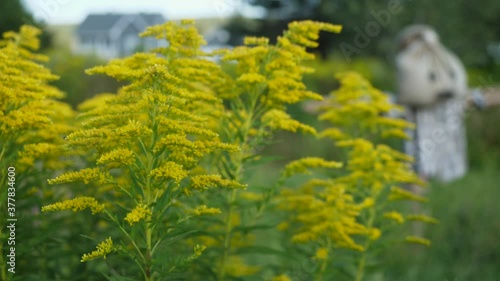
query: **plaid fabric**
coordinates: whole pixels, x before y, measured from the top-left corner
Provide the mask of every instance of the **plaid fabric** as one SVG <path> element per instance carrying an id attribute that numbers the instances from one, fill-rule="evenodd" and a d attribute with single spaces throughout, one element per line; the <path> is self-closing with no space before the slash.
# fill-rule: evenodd
<path id="1" fill-rule="evenodd" d="M 411 140 L 406 141 L 404 145 L 405 152 L 415 158 L 414 170 L 423 178 L 435 178 L 442 181 L 451 181 L 461 177 L 467 172 L 466 143 L 464 117 L 466 105 L 462 100 L 448 99 L 431 106 L 415 108 L 407 108 L 405 116 L 407 120 L 416 124 L 416 130 L 407 130 Z"/>

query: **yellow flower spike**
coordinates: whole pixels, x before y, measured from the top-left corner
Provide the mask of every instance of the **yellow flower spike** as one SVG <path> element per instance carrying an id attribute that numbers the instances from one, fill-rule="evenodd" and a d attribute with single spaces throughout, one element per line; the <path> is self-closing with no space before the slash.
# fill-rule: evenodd
<path id="1" fill-rule="evenodd" d="M 292 279 L 286 275 L 284 274 L 277 276 L 272 279 L 271 281 L 292 281 Z"/>
<path id="2" fill-rule="evenodd" d="M 414 125 L 404 120 L 396 119 L 384 116 L 391 111 L 400 109 L 398 106 L 391 104 L 386 95 L 372 86 L 371 84 L 358 74 L 353 72 L 347 72 L 335 75 L 340 81 L 341 87 L 327 98 L 327 105 L 321 108 L 322 113 L 319 118 L 350 129 L 350 131 L 370 131 L 375 132 L 382 137 L 396 137 L 406 139 L 407 136 L 404 130 L 414 128 Z"/>
<path id="3" fill-rule="evenodd" d="M 369 197 L 367 199 L 366 197 L 363 201 L 359 206 L 361 208 L 369 208 L 375 205 L 375 200 L 373 198 Z"/>
<path id="4" fill-rule="evenodd" d="M 274 109 L 269 111 L 262 116 L 262 121 L 267 124 L 273 130 L 283 130 L 293 132 L 302 131 L 303 133 L 307 133 L 315 135 L 317 131 L 313 127 L 303 124 L 293 119 L 285 112 L 281 110 Z"/>
<path id="5" fill-rule="evenodd" d="M 110 237 L 104 241 L 97 245 L 96 250 L 93 251 L 89 254 L 84 254 L 81 259 L 81 262 L 86 262 L 101 257 L 105 259 L 107 255 L 114 251 L 112 238 Z"/>
<path id="6" fill-rule="evenodd" d="M 327 248 L 321 247 L 322 248 L 318 248 L 314 257 L 315 259 L 320 260 L 326 260 L 328 258 L 329 252 Z"/>
<path id="7" fill-rule="evenodd" d="M 327 161 L 321 158 L 315 157 L 307 157 L 292 162 L 287 165 L 284 169 L 283 173 L 282 173 L 284 177 L 289 177 L 297 174 L 310 173 L 309 169 L 322 167 L 323 168 L 338 168 L 342 167 L 342 163 L 333 161 Z"/>
<path id="8" fill-rule="evenodd" d="M 39 37 L 42 32 L 39 28 L 32 26 L 26 25 L 21 26 L 19 34 L 11 31 L 4 33 L 3 37 L 6 39 L 12 39 L 18 41 L 19 45 L 35 51 L 39 49 L 40 45 L 40 41 L 38 37 Z"/>
<path id="9" fill-rule="evenodd" d="M 114 162 L 124 165 L 130 165 L 134 163 L 135 161 L 135 156 L 134 152 L 128 149 L 116 149 L 114 150 L 109 152 L 101 155 L 97 161 L 96 163 L 99 164 L 105 164 L 109 163 Z"/>
<path id="10" fill-rule="evenodd" d="M 250 276 L 254 275 L 260 271 L 260 267 L 258 266 L 254 266 L 246 264 L 244 260 L 239 256 L 229 256 L 228 261 L 225 265 L 225 269 L 228 275 L 235 276 L 235 277 Z"/>
<path id="11" fill-rule="evenodd" d="M 319 134 L 319 137 L 322 138 L 330 138 L 334 140 L 339 140 L 346 139 L 347 136 L 339 129 L 337 128 L 327 128 Z"/>
<path id="12" fill-rule="evenodd" d="M 191 19 L 181 19 L 180 23 L 182 24 L 180 25 L 193 25 L 195 24 L 195 20 Z"/>
<path id="13" fill-rule="evenodd" d="M 76 198 L 59 202 L 42 207 L 42 212 L 57 211 L 70 210 L 74 212 L 78 212 L 87 209 L 91 209 L 93 215 L 102 211 L 103 211 L 105 207 L 104 204 L 100 204 L 95 198 L 89 197 L 78 197 Z"/>
<path id="14" fill-rule="evenodd" d="M 291 225 L 287 222 L 283 222 L 279 224 L 278 223 L 277 228 L 278 230 L 283 231 L 287 230 L 290 226 Z"/>
<path id="15" fill-rule="evenodd" d="M 191 178 L 191 187 L 196 190 L 200 191 L 205 190 L 211 187 L 218 187 L 246 189 L 244 188 L 248 187 L 244 184 L 239 183 L 233 180 L 224 179 L 219 175 L 196 175 Z"/>
<path id="16" fill-rule="evenodd" d="M 246 73 L 237 78 L 237 82 L 244 84 L 264 83 L 266 82 L 266 77 L 256 73 Z"/>
<path id="17" fill-rule="evenodd" d="M 200 257 L 206 249 L 206 247 L 207 246 L 203 245 L 196 244 L 193 249 L 193 254 L 189 257 L 188 257 L 187 261 L 190 262 L 191 262 Z"/>
<path id="18" fill-rule="evenodd" d="M 401 200 L 410 200 L 424 203 L 429 201 L 428 200 L 428 199 L 424 197 L 415 194 L 410 191 L 404 189 L 396 186 L 393 186 L 389 195 L 388 200 L 392 201 Z"/>
<path id="19" fill-rule="evenodd" d="M 29 144 L 24 146 L 23 150 L 19 152 L 20 163 L 21 162 L 29 163 L 33 164 L 32 160 L 44 157 L 42 156 L 57 154 L 63 150 L 61 146 L 50 143 L 41 142 L 43 143 Z"/>
<path id="20" fill-rule="evenodd" d="M 158 168 L 152 170 L 149 176 L 150 176 L 156 179 L 166 181 L 164 180 L 172 179 L 178 183 L 180 181 L 188 176 L 188 172 L 182 168 L 184 167 L 183 166 L 171 161 L 165 163 Z"/>
<path id="21" fill-rule="evenodd" d="M 382 233 L 380 229 L 376 228 L 372 228 L 368 230 L 368 236 L 370 240 L 378 240 L 380 237 Z"/>
<path id="22" fill-rule="evenodd" d="M 202 205 L 197 207 L 192 211 L 193 214 L 198 216 L 203 215 L 211 215 L 220 214 L 221 212 L 222 211 L 218 208 L 212 208 L 206 206 L 206 205 Z"/>
<path id="23" fill-rule="evenodd" d="M 154 152 L 158 152 L 166 148 L 179 147 L 184 147 L 192 149 L 196 148 L 196 145 L 191 141 L 187 139 L 184 135 L 176 134 L 170 134 L 160 139 L 156 144 L 154 148 Z"/>
<path id="24" fill-rule="evenodd" d="M 387 138 L 394 137 L 396 138 L 409 140 L 410 138 L 406 132 L 400 129 L 391 129 L 389 130 L 384 130 L 381 135 L 383 138 Z"/>
<path id="25" fill-rule="evenodd" d="M 131 225 L 137 223 L 142 220 L 146 220 L 145 221 L 149 220 L 152 214 L 151 210 L 145 205 L 143 204 L 138 204 L 133 210 L 128 213 L 127 214 L 124 220 L 128 222 Z"/>
<path id="26" fill-rule="evenodd" d="M 172 22 L 148 27 L 145 31 L 140 34 L 141 37 L 153 37 L 157 39 L 164 39 L 169 42 L 169 46 L 165 47 L 157 48 L 157 51 L 168 53 L 178 53 L 187 56 L 201 55 L 205 54 L 201 51 L 200 47 L 207 44 L 206 42 L 193 25 L 194 25 L 194 21 L 190 20 L 184 20 L 179 24 Z"/>
<path id="27" fill-rule="evenodd" d="M 48 184 L 56 184 L 81 181 L 87 184 L 92 181 L 99 183 L 107 183 L 110 177 L 108 173 L 104 173 L 98 168 L 86 168 L 79 171 L 73 172 L 68 172 L 61 175 L 53 179 L 48 180 Z"/>
<path id="28" fill-rule="evenodd" d="M 240 193 L 240 197 L 250 201 L 259 201 L 263 200 L 263 195 L 259 193 L 249 192 L 250 191 L 245 191 Z"/>
<path id="29" fill-rule="evenodd" d="M 400 224 L 404 223 L 405 220 L 402 214 L 396 211 L 390 211 L 392 212 L 387 212 L 383 214 L 383 217 L 387 219 L 393 220 Z"/>
<path id="30" fill-rule="evenodd" d="M 244 38 L 244 45 L 258 45 L 267 46 L 269 43 L 269 38 L 263 37 L 256 37 L 248 36 Z"/>
<path id="31" fill-rule="evenodd" d="M 439 220 L 436 219 L 432 217 L 426 215 L 416 214 L 418 215 L 412 214 L 414 215 L 407 215 L 406 218 L 409 221 L 418 221 L 430 224 L 439 224 Z"/>
<path id="32" fill-rule="evenodd" d="M 219 175 L 196 175 L 191 178 L 191 188 L 198 191 L 203 191 L 208 189 L 212 187 L 226 188 L 230 188 L 243 189 L 247 186 L 232 180 L 224 179 Z"/>
<path id="33" fill-rule="evenodd" d="M 421 237 L 413 236 L 406 236 L 405 239 L 406 242 L 416 244 L 427 246 L 429 246 L 431 245 L 431 241 L 427 239 Z"/>

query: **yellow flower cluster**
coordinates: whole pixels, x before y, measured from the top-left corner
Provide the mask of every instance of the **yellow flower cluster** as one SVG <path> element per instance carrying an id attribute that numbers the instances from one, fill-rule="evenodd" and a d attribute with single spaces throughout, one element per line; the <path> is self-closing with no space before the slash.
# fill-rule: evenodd
<path id="1" fill-rule="evenodd" d="M 40 142 L 41 143 L 29 144 L 25 145 L 23 150 L 19 152 L 19 161 L 18 159 L 19 164 L 30 166 L 33 166 L 35 160 L 40 158 L 54 155 L 58 155 L 62 154 L 62 147 L 59 146 L 52 143 Z"/>
<path id="2" fill-rule="evenodd" d="M 225 265 L 225 271 L 229 275 L 235 277 L 251 276 L 256 274 L 259 272 L 261 268 L 259 266 L 249 265 L 245 263 L 241 256 L 239 256 L 233 255 L 228 258 L 228 262 Z"/>
<path id="3" fill-rule="evenodd" d="M 42 212 L 55 211 L 72 210 L 73 212 L 77 212 L 82 211 L 86 209 L 91 209 L 93 215 L 102 211 L 103 211 L 105 207 L 104 204 L 100 204 L 95 198 L 89 197 L 78 197 L 76 198 L 59 202 L 42 207 Z"/>
<path id="4" fill-rule="evenodd" d="M 217 150 L 238 151 L 239 147 L 221 142 L 217 133 L 211 128 L 212 116 L 206 114 L 224 108 L 216 93 L 224 82 L 211 80 L 211 74 L 222 73 L 219 66 L 213 62 L 200 59 L 203 41 L 190 21 L 184 21 L 178 24 L 172 22 L 148 28 L 141 36 L 151 36 L 168 41 L 168 46 L 159 48 L 149 53 L 137 53 L 127 58 L 111 60 L 107 65 L 95 67 L 86 72 L 93 74 L 106 74 L 120 80 L 128 80 L 129 84 L 121 89 L 117 95 L 106 95 L 87 102 L 80 107 L 83 129 L 70 134 L 67 138 L 69 144 L 76 148 L 94 148 L 98 153 L 97 164 L 114 163 L 109 167 L 103 166 L 104 171 L 119 164 L 131 166 L 136 173 L 141 174 L 146 169 L 146 176 L 151 178 L 150 187 L 158 187 L 171 178 L 178 184 L 188 176 L 189 170 L 195 168 L 199 161 L 207 155 Z M 148 165 L 147 161 L 152 161 L 153 156 L 156 160 Z M 187 73 L 189 69 L 197 73 Z M 143 182 L 150 182 L 144 178 Z"/>
<path id="5" fill-rule="evenodd" d="M 112 162 L 115 162 L 124 165 L 130 165 L 134 163 L 135 161 L 135 157 L 134 152 L 128 149 L 124 148 L 119 148 L 121 149 L 116 149 L 109 152 L 101 155 L 97 161 L 96 163 L 99 164 L 104 164 Z"/>
<path id="6" fill-rule="evenodd" d="M 153 37 L 159 39 L 163 39 L 168 42 L 167 46 L 158 48 L 152 51 L 166 57 L 169 61 L 169 72 L 179 78 L 179 82 L 186 91 L 197 96 L 184 105 L 185 110 L 189 112 L 197 112 L 202 116 L 207 118 L 206 122 L 207 128 L 213 129 L 217 129 L 219 121 L 224 111 L 224 106 L 217 97 L 231 96 L 235 89 L 235 83 L 231 77 L 225 73 L 215 61 L 199 58 L 213 56 L 218 54 L 209 54 L 200 49 L 206 43 L 195 27 L 194 21 L 190 20 L 184 20 L 179 23 L 172 22 L 150 27 L 140 35 L 143 37 Z"/>
<path id="7" fill-rule="evenodd" d="M 385 137 L 407 138 L 406 129 L 414 128 L 414 125 L 403 120 L 388 117 L 388 112 L 402 110 L 399 106 L 390 103 L 387 95 L 375 88 L 359 74 L 352 72 L 347 72 L 336 75 L 340 82 L 341 86 L 338 90 L 334 91 L 326 100 L 321 109 L 324 112 L 319 116 L 320 120 L 325 120 L 337 126 L 342 127 L 341 133 L 335 129 L 323 131 L 323 136 L 332 138 L 336 140 L 359 137 L 362 137 L 369 133 Z"/>
<path id="8" fill-rule="evenodd" d="M 63 96 L 61 92 L 54 87 L 51 86 L 47 83 L 58 78 L 54 75 L 45 67 L 37 62 L 40 61 L 46 61 L 47 57 L 35 54 L 30 51 L 37 51 L 39 44 L 38 36 L 41 30 L 31 26 L 22 26 L 19 33 L 11 32 L 5 32 L 3 40 L 0 40 L 0 69 L 2 73 L 2 78 L 0 84 L 0 131 L 7 136 L 12 135 L 16 136 L 19 132 L 24 130 L 45 128 L 50 123 L 55 112 L 51 109 L 54 105 L 52 98 L 59 98 Z"/>
<path id="9" fill-rule="evenodd" d="M 326 260 L 329 254 L 329 249 L 324 247 L 321 247 L 317 249 L 315 256 L 316 259 L 321 260 Z"/>
<path id="10" fill-rule="evenodd" d="M 330 180 L 320 179 L 309 180 L 297 190 L 283 190 L 280 207 L 289 212 L 291 220 L 278 226 L 293 233 L 292 241 L 304 243 L 329 241 L 329 247 L 319 247 L 314 257 L 327 262 L 329 250 L 339 247 L 365 252 L 370 249 L 371 244 L 380 238 L 382 233 L 380 224 L 383 218 L 402 224 L 406 221 L 418 220 L 430 223 L 436 222 L 433 218 L 422 215 L 410 215 L 406 217 L 398 211 L 387 211 L 385 206 L 388 201 L 399 200 L 410 200 L 425 202 L 425 198 L 397 186 L 401 184 L 424 184 L 410 168 L 413 159 L 407 155 L 397 151 L 386 145 L 372 142 L 368 137 L 374 137 L 378 140 L 388 136 L 406 138 L 405 130 L 414 126 L 406 121 L 386 117 L 390 111 L 400 109 L 390 103 L 387 96 L 372 86 L 358 74 L 351 72 L 337 75 L 340 80 L 341 87 L 332 93 L 320 109 L 321 113 L 319 119 L 330 122 L 333 126 L 323 131 L 318 135 L 336 140 L 337 146 L 347 149 L 347 158 L 343 175 Z M 341 168 L 342 164 L 315 158 L 307 158 L 290 164 L 283 170 L 285 175 L 307 172 L 309 168 L 320 167 Z M 417 237 L 406 237 L 407 242 L 427 244 L 428 240 Z M 313 42 L 308 42 L 301 38 L 304 45 L 314 46 Z M 364 262 L 360 262 L 358 272 L 363 272 Z"/>
<path id="11" fill-rule="evenodd" d="M 180 23 L 180 29 L 178 24 L 174 22 L 170 22 L 160 25 L 148 27 L 145 31 L 140 34 L 141 37 L 153 37 L 157 39 L 164 39 L 169 43 L 168 47 L 162 47 L 158 50 L 167 51 L 173 56 L 178 55 L 178 56 L 189 57 L 203 54 L 200 50 L 201 46 L 206 44 L 206 42 L 198 32 L 195 26 L 193 20 L 182 20 Z"/>
<path id="12" fill-rule="evenodd" d="M 78 171 L 64 173 L 48 182 L 54 184 L 78 181 L 104 183 L 112 190 L 108 193 L 98 192 L 97 196 L 109 196 L 116 206 L 135 206 L 124 218 L 125 222 L 138 228 L 142 235 L 137 235 L 132 242 L 145 246 L 129 248 L 143 270 L 154 272 L 158 265 L 151 262 L 173 253 L 166 247 L 157 247 L 170 233 L 159 234 L 159 227 L 168 224 L 169 229 L 174 229 L 193 215 L 216 214 L 221 211 L 199 203 L 199 199 L 186 197 L 216 186 L 230 189 L 247 187 L 233 179 L 227 179 L 211 169 L 199 169 L 200 164 L 210 160 L 210 155 L 220 153 L 231 159 L 231 152 L 240 151 L 238 143 L 223 141 L 218 131 L 221 117 L 225 115 L 225 106 L 220 98 L 226 94 L 232 95 L 236 88 L 235 80 L 224 72 L 219 64 L 204 57 L 212 56 L 200 50 L 205 41 L 198 33 L 192 21 L 183 21 L 179 24 L 172 22 L 148 28 L 141 36 L 158 38 L 164 41 L 164 46 L 148 52 L 139 53 L 123 58 L 110 60 L 106 65 L 94 67 L 85 72 L 89 74 L 104 74 L 126 83 L 116 94 L 104 94 L 87 101 L 79 107 L 77 118 L 82 126 L 65 137 L 68 149 L 83 151 L 90 166 Z M 112 244 L 103 244 L 95 252 L 81 258 L 87 260 L 107 254 Z M 107 209 L 105 213 L 120 227 L 113 209 Z M 204 247 L 195 247 L 194 259 L 201 255 Z M 141 221 L 147 221 L 152 223 L 136 224 Z"/>
<path id="13" fill-rule="evenodd" d="M 109 174 L 103 172 L 98 168 L 86 168 L 79 171 L 73 172 L 68 172 L 61 175 L 53 179 L 48 180 L 49 184 L 58 184 L 70 182 L 74 182 L 81 181 L 87 184 L 90 182 L 94 181 L 98 183 L 105 183 L 109 182 L 110 178 Z"/>
<path id="14" fill-rule="evenodd" d="M 383 217 L 387 219 L 393 220 L 400 224 L 404 223 L 405 220 L 403 216 L 400 212 L 394 211 L 390 211 L 392 212 L 387 212 L 383 214 Z"/>
<path id="15" fill-rule="evenodd" d="M 110 236 L 106 240 L 97 245 L 96 250 L 93 251 L 89 254 L 84 254 L 81 259 L 81 262 L 85 262 L 98 258 L 102 257 L 106 260 L 106 255 L 110 254 L 114 249 L 113 246 L 113 242 Z"/>
<path id="16" fill-rule="evenodd" d="M 198 245 L 195 245 L 193 249 L 193 253 L 192 255 L 188 257 L 187 261 L 190 262 L 200 257 L 206 249 L 206 247 L 205 245 L 201 245 L 197 244 Z"/>
<path id="17" fill-rule="evenodd" d="M 430 246 L 431 245 L 431 241 L 428 240 L 420 237 L 412 236 L 407 236 L 406 238 L 405 236 L 405 241 L 409 243 L 417 244 L 426 246 Z"/>
<path id="18" fill-rule="evenodd" d="M 224 179 L 219 175 L 196 175 L 191 178 L 191 182 L 190 186 L 195 190 L 206 190 L 209 188 L 214 187 L 223 188 L 221 187 L 230 188 L 236 188 L 240 189 L 242 188 L 246 188 L 246 186 L 233 180 Z"/>
<path id="19" fill-rule="evenodd" d="M 165 163 L 160 167 L 154 169 L 150 172 L 150 176 L 155 178 L 159 180 L 165 180 L 172 179 L 176 181 L 177 183 L 181 181 L 183 179 L 187 177 L 188 173 L 187 171 L 183 169 L 183 166 L 178 164 L 174 162 L 169 161 Z"/>
<path id="20" fill-rule="evenodd" d="M 338 179 L 339 181 L 347 183 L 356 183 L 361 188 L 366 189 L 376 194 L 383 188 L 389 185 L 401 183 L 422 183 L 418 177 L 410 168 L 408 164 L 412 162 L 412 158 L 383 144 L 375 145 L 371 142 L 365 139 L 354 139 L 337 142 L 338 146 L 350 148 L 348 156 L 349 160 L 346 167 L 351 173 Z"/>
<path id="21" fill-rule="evenodd" d="M 310 173 L 308 169 L 321 167 L 328 168 L 338 168 L 342 167 L 342 163 L 333 161 L 327 161 L 321 158 L 315 157 L 307 157 L 292 162 L 287 165 L 284 169 L 282 173 L 283 177 L 289 177 L 298 174 Z"/>
<path id="22" fill-rule="evenodd" d="M 294 132 L 301 131 L 304 133 L 316 134 L 316 130 L 312 127 L 308 125 L 303 124 L 298 121 L 293 119 L 290 115 L 285 112 L 281 110 L 276 109 L 272 109 L 263 115 L 262 118 L 263 123 L 273 130 L 282 130 Z"/>
<path id="23" fill-rule="evenodd" d="M 425 215 L 417 214 L 419 215 L 407 215 L 406 218 L 407 220 L 412 221 L 418 221 L 430 224 L 438 224 L 439 222 L 440 221 L 432 217 Z"/>
<path id="24" fill-rule="evenodd" d="M 326 180 L 312 179 L 296 191 L 292 190 L 284 190 L 282 193 L 283 202 L 280 207 L 292 213 L 292 221 L 299 223 L 299 228 L 294 230 L 296 234 L 292 237 L 292 241 L 302 243 L 326 240 L 330 239 L 336 247 L 341 247 L 361 251 L 365 250 L 363 246 L 356 243 L 352 236 L 357 235 L 365 235 L 370 234 L 370 229 L 358 222 L 357 218 L 363 209 L 367 208 L 371 204 L 356 204 L 352 195 L 348 194 L 345 185 L 336 183 L 331 180 Z"/>
<path id="25" fill-rule="evenodd" d="M 142 204 L 138 204 L 133 210 L 128 213 L 127 214 L 124 220 L 128 222 L 131 226 L 132 225 L 142 220 L 147 220 L 151 217 L 152 213 L 151 211 L 146 205 Z"/>
<path id="26" fill-rule="evenodd" d="M 306 133 L 315 133 L 314 129 L 295 120 L 285 112 L 286 105 L 300 102 L 307 99 L 322 100 L 321 95 L 307 90 L 302 80 L 304 75 L 313 70 L 303 65 L 305 61 L 313 59 L 314 55 L 307 52 L 306 47 L 316 47 L 320 31 L 339 32 L 342 27 L 330 24 L 311 21 L 290 22 L 289 28 L 282 36 L 278 37 L 276 45 L 271 45 L 268 38 L 258 37 L 249 37 L 244 39 L 245 44 L 225 53 L 221 60 L 225 62 L 236 62 L 236 76 L 235 84 L 241 86 L 234 89 L 234 95 L 223 95 L 230 100 L 238 99 L 242 102 L 246 101 L 248 105 L 245 114 L 250 115 L 256 114 L 255 118 L 268 126 L 272 130 L 286 130 L 294 132 L 299 130 Z"/>
<path id="27" fill-rule="evenodd" d="M 292 279 L 290 279 L 287 275 L 283 274 L 278 276 L 277 276 L 272 279 L 271 281 L 292 281 Z"/>
<path id="28" fill-rule="evenodd" d="M 20 170 L 35 169 L 35 161 L 40 160 L 45 170 L 62 168 L 65 163 L 59 157 L 69 153 L 56 146 L 62 143 L 62 136 L 68 133 L 71 129 L 67 122 L 74 114 L 69 106 L 55 100 L 63 97 L 63 93 L 48 83 L 59 78 L 41 63 L 49 59 L 45 56 L 33 52 L 38 50 L 40 42 L 38 37 L 42 31 L 32 26 L 23 25 L 18 33 L 14 32 L 6 32 L 0 40 L 0 141 L 3 150 L 0 157 L 8 157 L 19 164 L 16 168 Z"/>
<path id="29" fill-rule="evenodd" d="M 394 186 L 391 189 L 388 199 L 388 200 L 392 201 L 403 200 L 409 200 L 414 201 L 421 202 L 423 203 L 428 202 L 428 199 L 424 197 L 415 194 L 407 190 L 400 187 Z"/>
<path id="30" fill-rule="evenodd" d="M 199 205 L 201 206 L 197 206 L 193 211 L 193 214 L 196 215 L 209 215 L 220 214 L 221 212 L 222 211 L 218 208 L 214 208 L 208 207 L 205 205 Z"/>

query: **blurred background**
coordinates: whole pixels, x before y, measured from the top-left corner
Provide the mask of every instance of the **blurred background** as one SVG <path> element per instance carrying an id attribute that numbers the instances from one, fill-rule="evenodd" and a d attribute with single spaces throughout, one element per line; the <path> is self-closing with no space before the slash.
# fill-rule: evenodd
<path id="1" fill-rule="evenodd" d="M 500 0 L 453 1 L 403 0 L 185 0 L 98 1 L 54 0 L 0 0 L 0 32 L 18 29 L 21 24 L 35 24 L 44 30 L 42 52 L 52 57 L 48 66 L 62 78 L 53 84 L 67 93 L 66 100 L 73 106 L 98 93 L 115 91 L 121 85 L 109 77 L 84 75 L 84 69 L 103 63 L 112 58 L 122 57 L 157 46 L 158 42 L 141 40 L 137 36 L 146 26 L 183 18 L 193 18 L 207 41 L 207 50 L 241 44 L 245 35 L 277 37 L 290 21 L 305 19 L 324 21 L 343 25 L 342 34 L 322 34 L 320 47 L 316 50 L 319 60 L 313 63 L 317 73 L 308 76 L 306 82 L 311 89 L 325 96 L 338 86 L 332 75 L 345 70 L 359 71 L 379 89 L 390 92 L 394 89 L 394 40 L 401 28 L 413 23 L 427 23 L 437 30 L 443 43 L 461 58 L 468 71 L 470 87 L 484 87 L 500 83 Z M 372 280 L 445 281 L 480 280 L 491 281 L 500 279 L 500 151 L 500 108 L 491 108 L 483 111 L 471 110 L 467 112 L 468 151 L 470 171 L 464 178 L 447 184 L 432 182 L 429 194 L 431 201 L 427 207 L 431 213 L 441 221 L 440 225 L 429 230 L 428 236 L 433 240 L 433 247 L 422 251 L 409 251 L 408 246 L 394 247 L 384 256 L 389 266 Z M 322 156 L 329 159 L 338 158 L 331 143 L 297 135 L 281 134 L 275 143 L 264 149 L 262 153 L 282 156 L 277 165 L 304 156 Z M 324 126 L 298 105 L 290 109 L 293 116 L 318 128 Z M 262 170 L 259 182 L 265 182 L 267 178 L 275 176 L 278 166 L 272 166 Z"/>

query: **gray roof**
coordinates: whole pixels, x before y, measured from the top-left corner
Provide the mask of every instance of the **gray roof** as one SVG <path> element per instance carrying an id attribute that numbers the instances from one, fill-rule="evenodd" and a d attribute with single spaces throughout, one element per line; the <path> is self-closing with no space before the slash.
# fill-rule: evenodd
<path id="1" fill-rule="evenodd" d="M 123 17 L 140 17 L 149 25 L 153 25 L 163 23 L 165 20 L 163 16 L 159 13 L 149 14 L 145 13 L 131 14 L 122 14 L 108 13 L 106 14 L 92 14 L 88 15 L 84 21 L 80 24 L 76 30 L 77 34 L 104 32 L 108 31 Z"/>

